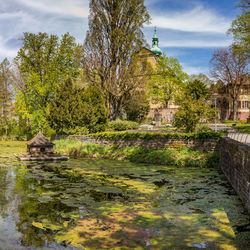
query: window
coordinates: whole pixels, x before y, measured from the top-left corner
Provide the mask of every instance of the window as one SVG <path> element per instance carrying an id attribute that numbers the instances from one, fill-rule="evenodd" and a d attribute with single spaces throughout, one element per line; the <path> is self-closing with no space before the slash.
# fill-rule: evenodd
<path id="1" fill-rule="evenodd" d="M 241 106 L 241 101 L 238 101 L 237 104 L 237 108 L 239 108 L 240 110 Z"/>
<path id="2" fill-rule="evenodd" d="M 247 108 L 249 107 L 248 101 L 244 101 L 244 106 L 242 107 Z"/>

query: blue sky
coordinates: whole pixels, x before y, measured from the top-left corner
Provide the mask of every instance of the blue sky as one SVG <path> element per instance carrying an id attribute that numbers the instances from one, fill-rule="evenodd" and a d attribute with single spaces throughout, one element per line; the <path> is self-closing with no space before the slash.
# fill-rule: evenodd
<path id="1" fill-rule="evenodd" d="M 209 64 L 214 49 L 229 46 L 233 38 L 225 34 L 227 30 L 239 11 L 235 6 L 237 0 L 144 0 L 151 16 L 151 24 L 144 27 L 145 37 L 150 45 L 154 30 L 154 26 L 157 26 L 157 31 L 160 41 L 160 47 L 166 55 L 176 57 L 183 66 L 185 71 L 190 74 L 194 74 L 203 73 L 208 74 Z M 36 33 L 40 31 L 60 35 L 68 32 L 75 37 L 79 43 L 83 43 L 88 25 L 88 0 L 0 0 L 0 60 L 6 57 L 12 59 L 16 54 L 21 45 L 20 38 L 23 32 L 31 32 Z"/>

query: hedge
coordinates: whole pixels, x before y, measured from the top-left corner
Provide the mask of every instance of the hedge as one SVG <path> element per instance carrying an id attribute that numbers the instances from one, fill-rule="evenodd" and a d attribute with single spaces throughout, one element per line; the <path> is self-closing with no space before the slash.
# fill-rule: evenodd
<path id="1" fill-rule="evenodd" d="M 203 140 L 211 138 L 218 138 L 222 136 L 226 135 L 225 132 L 209 132 L 189 133 L 153 133 L 133 132 L 103 132 L 99 133 L 89 135 L 97 139 L 100 138 L 105 138 L 113 140 L 119 139 L 123 139 L 127 140 L 132 139 L 144 139 L 148 140 L 155 139 L 161 140 L 162 139 L 184 139 L 188 140 L 193 139 Z"/>

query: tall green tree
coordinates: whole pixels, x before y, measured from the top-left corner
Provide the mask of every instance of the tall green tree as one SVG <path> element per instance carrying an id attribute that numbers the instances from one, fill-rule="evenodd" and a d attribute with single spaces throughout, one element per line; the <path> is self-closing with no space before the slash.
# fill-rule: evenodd
<path id="1" fill-rule="evenodd" d="M 23 45 L 19 51 L 17 56 L 15 59 L 23 79 L 23 84 L 17 86 L 16 109 L 19 114 L 24 118 L 31 119 L 34 113 L 44 116 L 44 112 L 50 101 L 54 98 L 56 93 L 60 86 L 66 79 L 70 77 L 74 79 L 78 77 L 80 68 L 79 55 L 81 51 L 80 47 L 76 43 L 74 38 L 67 33 L 62 36 L 61 40 L 55 35 L 49 35 L 45 33 L 40 33 L 36 34 L 30 33 L 25 33 L 22 39 Z"/>
<path id="2" fill-rule="evenodd" d="M 237 7 L 241 8 L 241 14 L 233 21 L 230 30 L 229 28 L 229 33 L 233 34 L 234 38 L 233 48 L 236 53 L 240 52 L 241 53 L 246 53 L 249 57 L 250 45 L 250 4 L 249 0 L 240 0 L 237 5 Z"/>
<path id="3" fill-rule="evenodd" d="M 198 80 L 194 80 L 193 82 L 189 82 L 186 86 L 182 87 L 182 91 L 177 95 L 176 102 L 180 107 L 174 116 L 174 125 L 179 128 L 185 128 L 185 132 L 193 132 L 195 129 L 201 118 L 210 118 L 211 110 L 211 106 L 205 101 L 209 96 L 209 90 L 204 83 Z"/>
<path id="4" fill-rule="evenodd" d="M 175 99 L 176 95 L 180 89 L 185 83 L 189 76 L 184 72 L 182 67 L 177 59 L 172 57 L 167 57 L 164 53 L 162 57 L 158 57 L 156 67 L 152 77 L 151 86 L 151 95 L 153 103 L 160 103 L 165 109 L 170 101 Z"/>
<path id="5" fill-rule="evenodd" d="M 205 84 L 205 83 L 199 80 L 195 79 L 194 81 L 188 83 L 186 87 L 186 89 L 187 95 L 191 96 L 192 99 L 197 100 L 201 99 L 205 101 L 206 100 L 210 97 L 210 92 L 208 88 Z"/>
<path id="6" fill-rule="evenodd" d="M 56 97 L 50 104 L 47 113 L 47 118 L 51 127 L 59 133 L 74 133 L 75 130 L 83 127 L 87 128 L 91 132 L 98 132 L 103 130 L 106 128 L 108 120 L 108 111 L 105 107 L 105 103 L 103 95 L 98 87 L 88 87 L 84 90 L 78 89 L 71 79 L 68 79 L 61 87 L 57 93 Z"/>
<path id="7" fill-rule="evenodd" d="M 8 124 L 11 118 L 12 111 L 13 97 L 13 80 L 10 67 L 12 66 L 6 57 L 1 63 L 0 66 L 0 130 L 4 130 L 7 137 L 8 133 Z"/>
<path id="8" fill-rule="evenodd" d="M 105 96 L 106 107 L 109 109 L 110 120 L 114 120 L 118 115 L 123 106 L 126 99 L 132 92 L 136 90 L 143 81 L 142 76 L 138 77 L 140 70 L 138 66 L 138 56 L 137 52 L 146 44 L 142 30 L 144 24 L 149 22 L 150 18 L 143 0 L 90 0 L 89 29 L 87 33 L 84 45 L 84 49 L 85 55 L 83 64 L 87 78 L 92 84 L 98 86 L 103 92 Z"/>

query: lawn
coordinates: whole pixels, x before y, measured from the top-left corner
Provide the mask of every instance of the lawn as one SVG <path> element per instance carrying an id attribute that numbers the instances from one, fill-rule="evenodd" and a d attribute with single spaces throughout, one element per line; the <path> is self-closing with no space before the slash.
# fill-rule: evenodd
<path id="1" fill-rule="evenodd" d="M 235 124 L 237 125 L 233 128 L 236 129 L 238 132 L 243 133 L 250 134 L 250 124 L 247 124 L 246 121 L 235 121 L 229 120 L 227 121 L 223 121 L 223 124 L 225 124 L 229 126 L 233 126 L 231 125 Z"/>
<path id="2" fill-rule="evenodd" d="M 22 153 L 26 151 L 26 142 L 22 141 L 0 141 L 0 158 L 4 158 L 11 157 L 15 154 L 17 155 Z"/>

